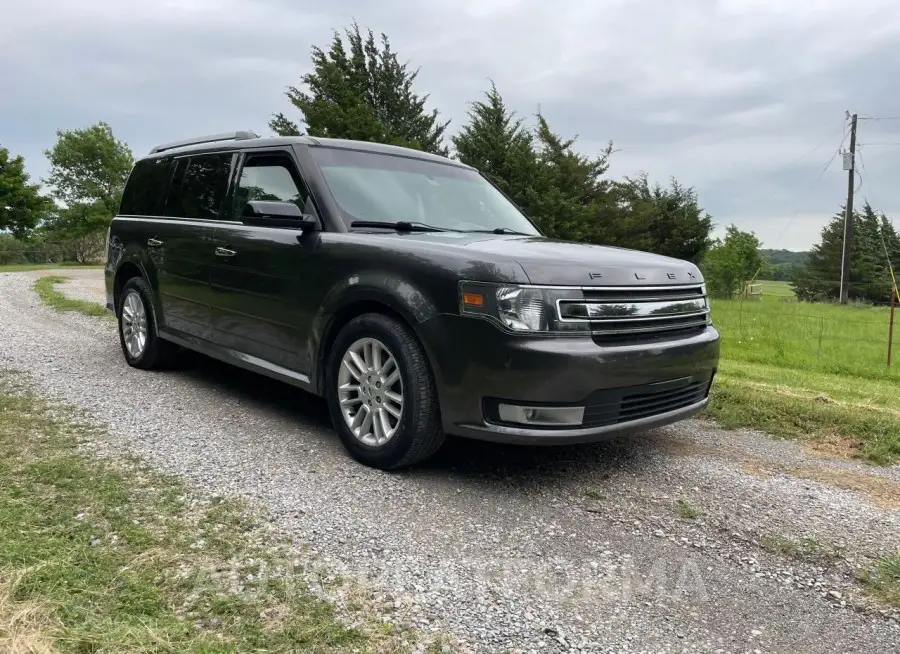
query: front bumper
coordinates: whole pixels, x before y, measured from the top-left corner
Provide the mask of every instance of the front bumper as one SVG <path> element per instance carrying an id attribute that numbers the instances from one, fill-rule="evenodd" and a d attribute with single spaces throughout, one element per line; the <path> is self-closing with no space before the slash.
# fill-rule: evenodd
<path id="1" fill-rule="evenodd" d="M 525 444 L 556 444 L 590 442 L 676 422 L 697 413 L 707 405 L 709 389 L 718 364 L 719 334 L 711 327 L 685 339 L 610 346 L 597 344 L 589 337 L 538 337 L 505 333 L 488 321 L 444 313 L 419 325 L 419 332 L 431 360 L 439 394 L 444 432 L 475 439 Z M 584 423 L 578 426 L 545 427 L 506 423 L 499 419 L 497 408 L 500 403 L 547 407 L 585 406 Z"/>

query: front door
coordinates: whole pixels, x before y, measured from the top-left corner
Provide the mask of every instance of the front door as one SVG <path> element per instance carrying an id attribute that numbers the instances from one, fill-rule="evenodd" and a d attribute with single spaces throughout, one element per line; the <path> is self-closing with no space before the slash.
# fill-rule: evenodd
<path id="1" fill-rule="evenodd" d="M 290 150 L 254 151 L 244 155 L 233 193 L 231 221 L 219 223 L 215 233 L 215 255 L 211 270 L 212 307 L 211 317 L 214 342 L 257 365 L 263 365 L 302 382 L 308 381 L 309 365 L 307 340 L 315 309 L 308 300 L 315 282 L 313 273 L 320 239 L 318 231 L 304 233 L 297 228 L 250 226 L 239 221 L 248 200 L 290 201 L 299 205 L 305 213 L 316 214 Z"/>
<path id="2" fill-rule="evenodd" d="M 225 202 L 233 160 L 237 157 L 231 153 L 213 153 L 176 158 L 172 182 L 164 208 L 166 219 L 149 228 L 148 250 L 156 266 L 162 316 L 160 329 L 177 335 L 189 335 L 206 340 L 210 338 L 210 303 L 209 274 L 214 255 L 214 231 Z"/>

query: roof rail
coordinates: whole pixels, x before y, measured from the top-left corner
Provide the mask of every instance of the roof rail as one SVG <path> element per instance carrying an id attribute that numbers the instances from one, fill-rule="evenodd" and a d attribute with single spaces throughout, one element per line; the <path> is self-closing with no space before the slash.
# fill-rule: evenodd
<path id="1" fill-rule="evenodd" d="M 153 147 L 150 151 L 150 154 L 156 153 L 184 146 L 216 142 L 220 141 L 241 140 L 259 138 L 259 136 L 251 131 L 234 131 L 236 132 L 223 133 L 193 138 L 164 144 Z"/>

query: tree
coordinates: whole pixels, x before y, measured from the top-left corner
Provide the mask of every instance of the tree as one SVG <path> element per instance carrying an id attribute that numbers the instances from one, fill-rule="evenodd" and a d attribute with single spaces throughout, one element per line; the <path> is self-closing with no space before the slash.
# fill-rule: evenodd
<path id="1" fill-rule="evenodd" d="M 48 216 L 41 230 L 48 247 L 53 249 L 62 260 L 86 263 L 99 260 L 103 255 L 105 232 L 111 220 L 107 207 L 101 200 L 91 204 L 81 203 L 66 207 L 58 207 L 56 211 Z"/>
<path id="2" fill-rule="evenodd" d="M 490 90 L 485 93 L 485 100 L 472 103 L 468 116 L 469 121 L 452 140 L 458 159 L 466 164 L 477 168 L 524 210 L 529 214 L 535 202 L 535 185 L 538 172 L 538 161 L 531 132 L 523 125 L 523 119 L 517 117 L 506 105 L 492 82 Z"/>
<path id="3" fill-rule="evenodd" d="M 593 243 L 609 243 L 608 232 L 604 231 L 604 216 L 608 215 L 613 206 L 613 200 L 610 194 L 611 183 L 603 177 L 609 167 L 608 161 L 613 149 L 611 143 L 597 157 L 588 157 L 577 152 L 574 147 L 578 137 L 565 139 L 553 131 L 545 117 L 539 113 L 535 138 L 538 166 L 535 200 L 533 206 L 534 215 L 548 236 L 569 240 Z"/>
<path id="4" fill-rule="evenodd" d="M 419 72 L 410 70 L 407 63 L 400 63 L 386 35 L 382 34 L 379 45 L 370 29 L 365 38 L 355 22 L 345 33 L 349 51 L 339 33 L 335 31 L 329 51 L 313 46 L 312 53 L 313 71 L 302 76 L 301 81 L 306 89 L 290 86 L 285 94 L 302 115 L 302 122 L 310 136 L 344 138 L 401 145 L 447 156 L 447 151 L 443 143 L 443 136 L 449 122 L 440 122 L 437 110 L 427 112 L 424 108 L 429 96 L 420 96 L 412 90 Z M 270 122 L 270 129 L 281 135 L 298 135 L 301 127 L 279 112 Z"/>
<path id="5" fill-rule="evenodd" d="M 877 213 L 867 202 L 862 211 L 853 212 L 854 239 L 850 255 L 849 285 L 848 294 L 850 299 L 868 303 L 889 301 L 891 284 L 889 265 L 900 252 L 900 241 L 885 215 Z M 812 247 L 806 265 L 796 271 L 792 284 L 798 298 L 808 301 L 826 301 L 839 300 L 845 211 L 843 207 L 822 230 L 820 242 Z"/>
<path id="6" fill-rule="evenodd" d="M 744 292 L 748 282 L 752 280 L 763 264 L 760 252 L 760 241 L 753 233 L 740 230 L 733 224 L 726 228 L 725 238 L 716 240 L 705 255 L 702 266 L 708 289 L 713 296 L 729 299 Z"/>
<path id="7" fill-rule="evenodd" d="M 40 194 L 40 185 L 30 183 L 30 177 L 24 168 L 24 160 L 22 156 L 11 157 L 8 149 L 0 147 L 0 230 L 9 230 L 17 239 L 23 239 L 31 234 L 49 204 L 49 200 Z"/>
<path id="8" fill-rule="evenodd" d="M 102 121 L 85 129 L 57 130 L 57 141 L 53 148 L 44 152 L 50 163 L 50 175 L 45 181 L 53 187 L 52 196 L 65 206 L 102 204 L 109 218 L 115 215 L 126 179 L 133 164 L 133 156 L 127 144 L 115 138 L 109 125 Z"/>
<path id="9" fill-rule="evenodd" d="M 620 246 L 647 251 L 699 263 L 710 246 L 710 236 L 713 226 L 712 217 L 699 206 L 696 192 L 672 179 L 668 187 L 664 188 L 658 184 L 651 185 L 647 174 L 643 173 L 615 184 L 614 189 L 618 210 L 609 229 L 611 241 Z"/>

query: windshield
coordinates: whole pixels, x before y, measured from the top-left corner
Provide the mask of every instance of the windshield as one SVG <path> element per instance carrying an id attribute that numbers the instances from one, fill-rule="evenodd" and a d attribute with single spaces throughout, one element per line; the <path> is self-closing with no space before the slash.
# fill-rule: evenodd
<path id="1" fill-rule="evenodd" d="M 311 147 L 310 151 L 322 171 L 326 181 L 342 212 L 344 221 L 348 226 L 355 221 L 395 222 L 404 221 L 455 231 L 491 231 L 496 229 L 535 235 L 540 234 L 529 221 L 511 202 L 476 171 L 456 166 L 393 155 L 323 147 Z"/>

